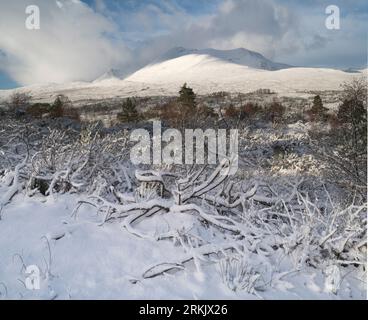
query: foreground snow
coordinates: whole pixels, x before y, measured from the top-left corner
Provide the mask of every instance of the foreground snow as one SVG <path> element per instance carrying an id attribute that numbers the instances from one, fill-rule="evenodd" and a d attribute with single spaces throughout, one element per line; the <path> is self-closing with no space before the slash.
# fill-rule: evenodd
<path id="1" fill-rule="evenodd" d="M 103 299 L 107 298 L 118 299 L 304 299 L 366 299 L 366 286 L 346 267 L 337 295 L 328 292 L 322 271 L 311 268 L 306 268 L 299 272 L 284 272 L 291 269 L 291 262 L 280 252 L 271 257 L 250 256 L 249 259 L 268 271 L 266 281 L 270 282 L 265 291 L 258 291 L 257 296 L 241 291 L 233 292 L 222 281 L 218 264 L 205 263 L 197 266 L 190 264 L 183 270 L 149 279 L 143 279 L 142 274 L 151 267 L 166 261 L 167 263 L 181 260 L 186 254 L 182 246 L 177 246 L 171 241 L 157 241 L 139 238 L 126 231 L 121 223 L 106 223 L 101 226 L 102 217 L 98 215 L 93 207 L 83 206 L 76 215 L 72 215 L 78 200 L 77 196 L 69 195 L 58 195 L 56 199 L 49 197 L 39 197 L 29 198 L 19 193 L 3 211 L 0 225 L 0 298 L 17 299 L 83 299 L 92 298 Z M 180 213 L 166 213 L 145 220 L 139 225 L 142 231 L 154 230 L 158 233 L 180 228 L 191 227 L 196 229 L 203 237 L 207 237 L 205 228 L 198 224 L 194 216 Z M 42 277 L 40 290 L 31 291 L 25 288 L 24 283 L 27 276 L 22 266 L 36 265 L 41 269 Z M 221 233 L 212 235 L 214 244 L 217 237 L 225 237 Z M 0 199 L 6 191 L 3 187 L 0 191 Z"/>

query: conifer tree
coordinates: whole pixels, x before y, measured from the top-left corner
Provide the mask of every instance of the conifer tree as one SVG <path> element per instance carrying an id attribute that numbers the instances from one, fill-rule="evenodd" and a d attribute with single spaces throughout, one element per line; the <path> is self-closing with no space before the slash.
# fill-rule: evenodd
<path id="1" fill-rule="evenodd" d="M 191 109 L 194 109 L 196 106 L 196 95 L 193 90 L 192 88 L 188 87 L 186 83 L 181 87 L 181 88 L 179 92 L 179 102 L 183 107 L 187 107 Z"/>
<path id="2" fill-rule="evenodd" d="M 134 99 L 128 98 L 127 100 L 123 102 L 122 107 L 122 113 L 121 111 L 118 115 L 118 120 L 122 122 L 135 122 L 139 120 L 139 116 L 138 112 L 136 108 L 136 103 Z"/>
<path id="3" fill-rule="evenodd" d="M 323 103 L 321 97 L 318 95 L 317 94 L 314 98 L 313 103 L 311 110 L 311 114 L 314 120 L 319 121 L 326 121 L 327 119 L 327 113 L 328 109 L 323 106 Z"/>

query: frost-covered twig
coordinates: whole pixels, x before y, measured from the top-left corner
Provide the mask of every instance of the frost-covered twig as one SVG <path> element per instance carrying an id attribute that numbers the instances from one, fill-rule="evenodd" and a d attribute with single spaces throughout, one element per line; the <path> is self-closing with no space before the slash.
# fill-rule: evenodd
<path id="1" fill-rule="evenodd" d="M 22 185 L 19 180 L 20 172 L 20 170 L 24 168 L 28 160 L 28 155 L 27 155 L 22 162 L 17 165 L 16 166 L 14 170 L 12 184 L 9 189 L 2 197 L 0 200 L 0 220 L 1 220 L 3 208 L 8 204 L 15 195 L 16 194 L 22 189 Z"/>

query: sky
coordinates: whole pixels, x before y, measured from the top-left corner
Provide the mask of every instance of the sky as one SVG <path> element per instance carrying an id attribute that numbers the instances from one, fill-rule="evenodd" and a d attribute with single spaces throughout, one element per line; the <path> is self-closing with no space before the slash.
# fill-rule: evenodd
<path id="1" fill-rule="evenodd" d="M 304 1 L 282 0 L 85 0 L 0 0 L 0 89 L 4 89 L 43 83 L 61 83 L 75 81 L 92 81 L 111 69 L 119 69 L 125 74 L 131 73 L 149 63 L 168 50 L 177 46 L 189 48 L 212 48 L 225 50 L 243 47 L 260 53 L 272 60 L 298 66 L 344 68 L 367 68 L 368 0 L 308 0 Z M 40 30 L 28 30 L 24 24 L 27 18 L 26 7 L 32 3 L 40 8 Z M 340 8 L 340 30 L 328 30 L 324 24 L 327 18 L 326 7 L 332 4 Z"/>

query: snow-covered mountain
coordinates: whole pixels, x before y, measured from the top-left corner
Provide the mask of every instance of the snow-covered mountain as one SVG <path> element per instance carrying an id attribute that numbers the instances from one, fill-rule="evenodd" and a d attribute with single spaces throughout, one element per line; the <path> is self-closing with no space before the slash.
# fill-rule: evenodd
<path id="1" fill-rule="evenodd" d="M 72 100 L 83 104 L 85 100 L 100 100 L 118 97 L 176 95 L 180 87 L 186 82 L 199 94 L 209 94 L 214 92 L 223 91 L 238 93 L 245 93 L 254 91 L 261 88 L 270 89 L 282 95 L 294 96 L 307 95 L 312 91 L 339 90 L 342 83 L 363 75 L 367 76 L 367 69 L 361 70 L 357 73 L 345 72 L 340 70 L 324 68 L 301 68 L 273 62 L 267 59 L 258 53 L 243 49 L 228 50 L 224 51 L 211 49 L 200 50 L 179 48 L 174 48 L 149 64 L 126 78 L 122 79 L 122 73 L 118 70 L 110 70 L 93 82 L 79 82 L 60 84 L 37 85 L 16 89 L 16 90 L 30 92 L 36 101 L 51 102 L 57 94 L 65 94 Z M 0 102 L 6 100 L 14 90 L 0 90 Z"/>
<path id="2" fill-rule="evenodd" d="M 274 62 L 266 58 L 261 54 L 247 49 L 241 48 L 230 50 L 202 49 L 201 50 L 195 49 L 186 49 L 182 47 L 175 47 L 164 54 L 157 59 L 151 64 L 155 64 L 173 59 L 189 55 L 204 55 L 224 61 L 245 66 L 252 68 L 259 69 L 267 70 L 271 71 L 283 69 L 292 67 L 290 65 Z"/>
<path id="3" fill-rule="evenodd" d="M 339 90 L 342 83 L 358 75 L 339 70 L 324 68 L 309 68 L 293 67 L 283 64 L 275 63 L 254 52 L 244 49 L 224 51 L 210 49 L 202 50 L 189 50 L 182 48 L 174 48 L 158 59 L 125 79 L 127 82 L 144 83 L 150 86 L 159 86 L 169 92 L 177 92 L 177 88 L 185 82 L 194 88 L 198 93 L 210 93 L 215 91 L 248 92 L 263 88 L 267 88 L 285 95 L 292 95 L 299 94 L 304 91 L 321 90 Z"/>
<path id="4" fill-rule="evenodd" d="M 95 80 L 92 82 L 97 83 L 101 81 L 110 80 L 121 80 L 121 76 L 122 72 L 120 70 L 114 69 L 110 69 Z"/>

